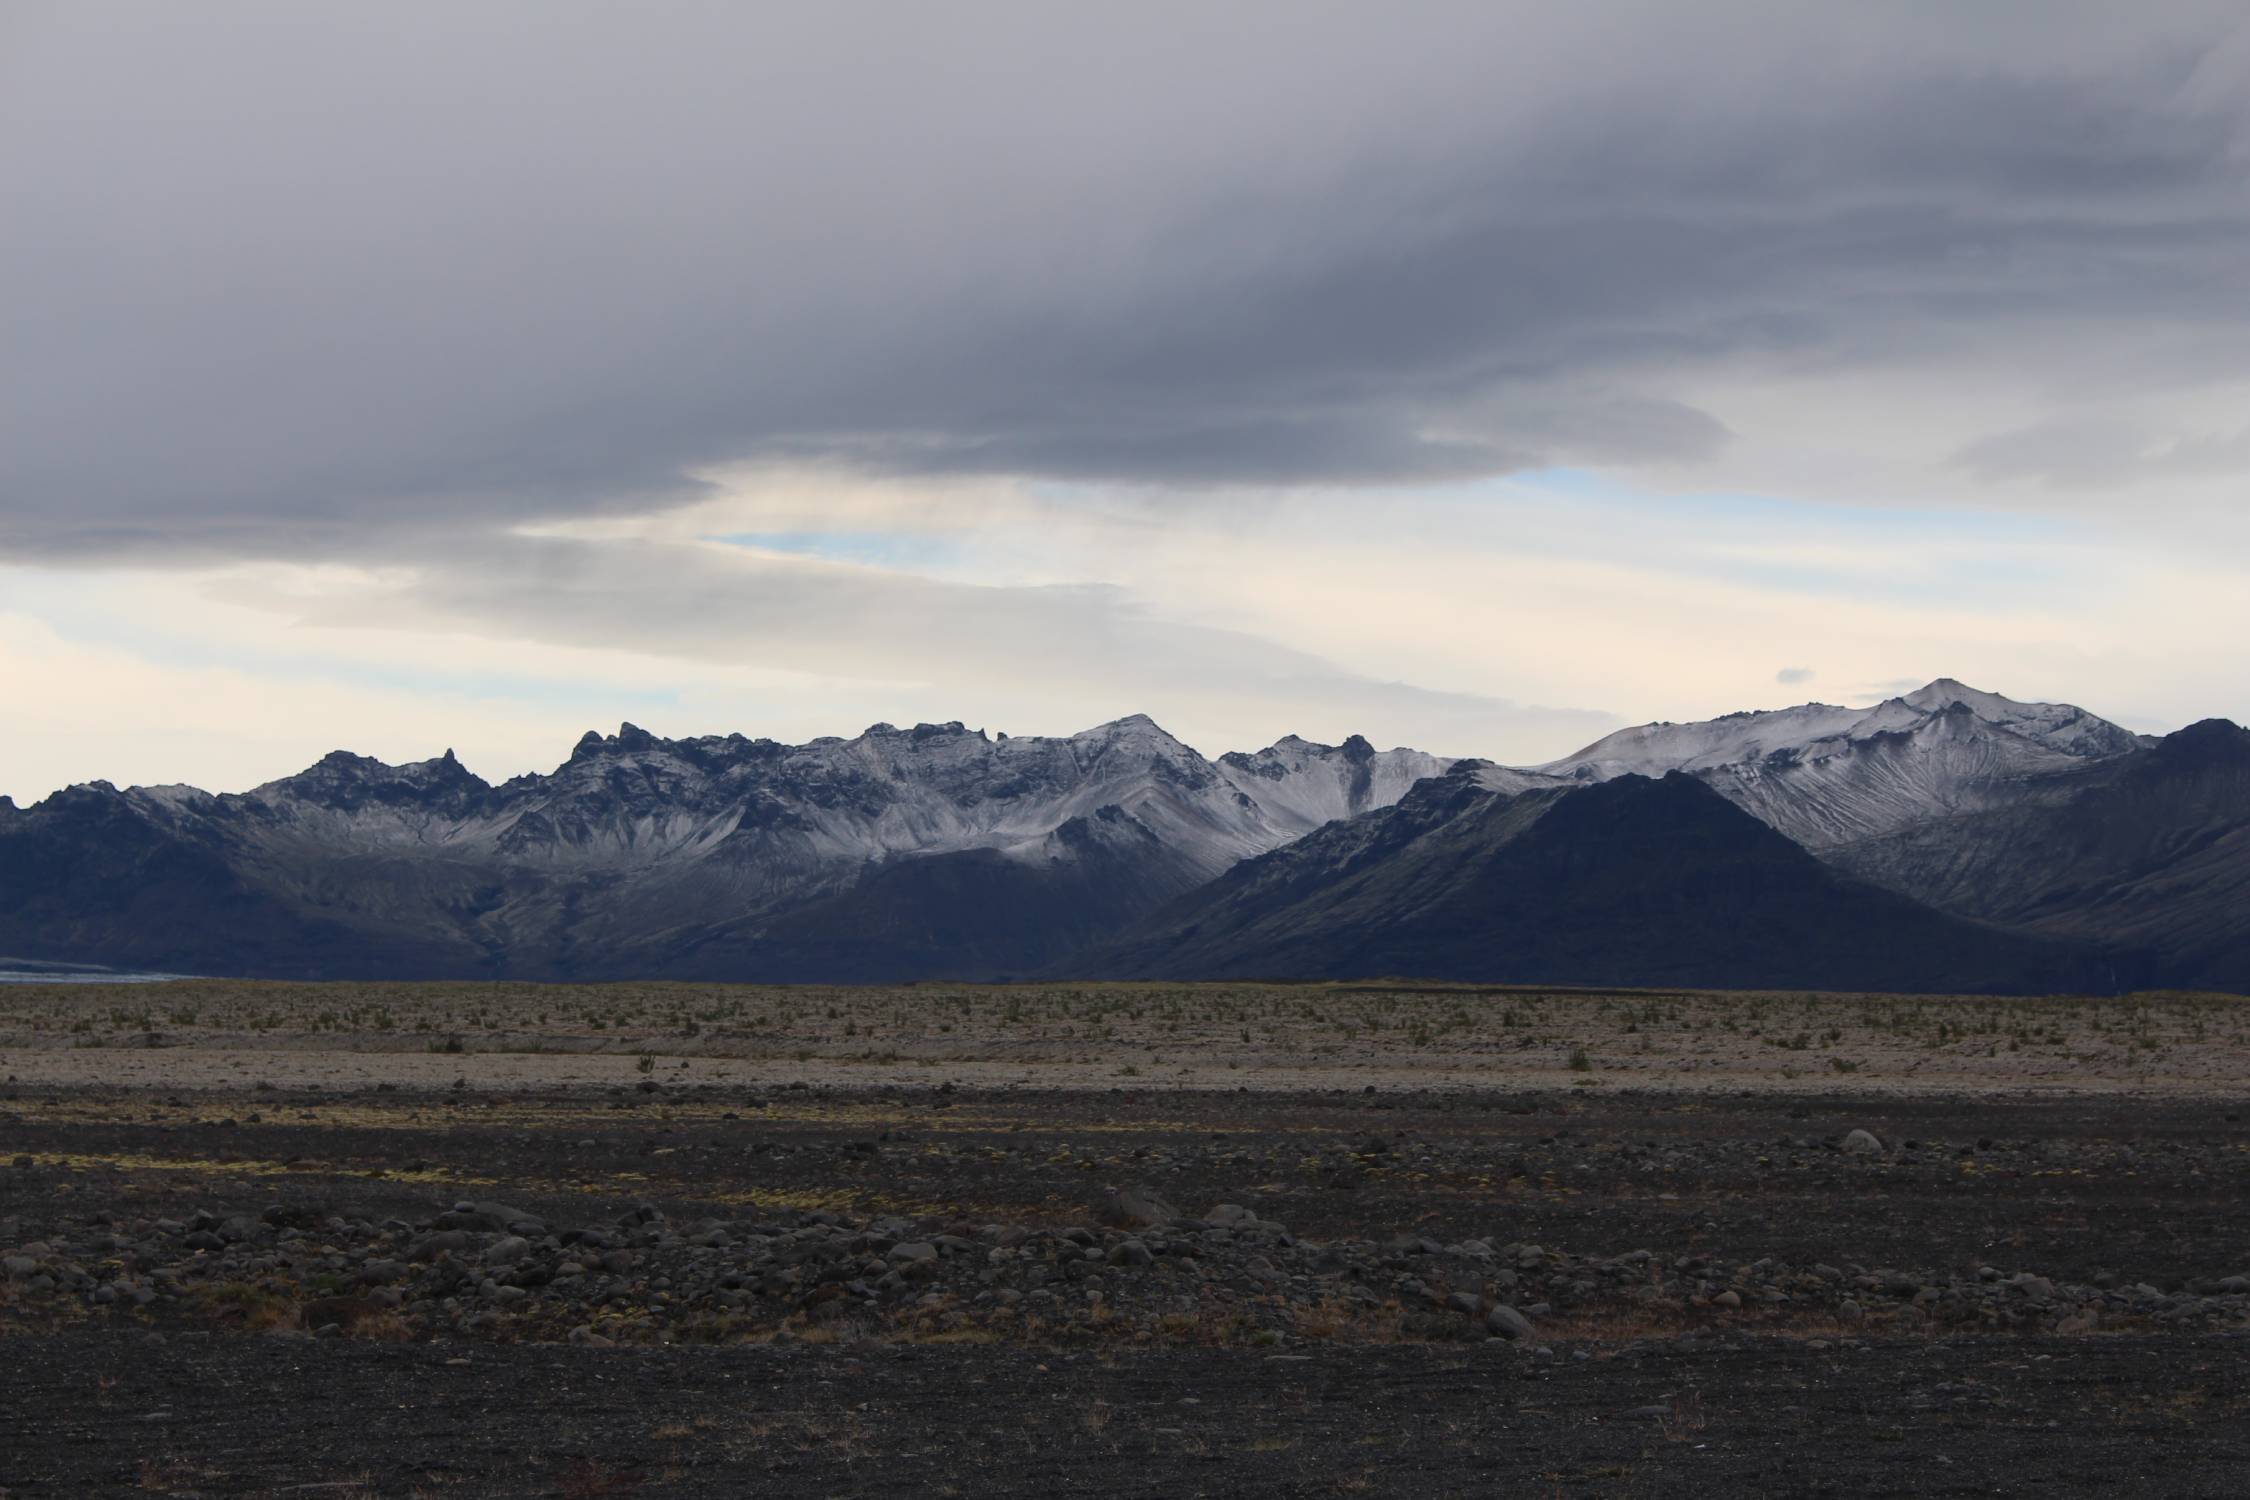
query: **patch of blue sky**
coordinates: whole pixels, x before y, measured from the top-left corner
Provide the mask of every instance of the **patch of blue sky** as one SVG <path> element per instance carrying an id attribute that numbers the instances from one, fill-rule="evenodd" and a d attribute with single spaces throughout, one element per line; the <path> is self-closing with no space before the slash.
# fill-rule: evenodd
<path id="1" fill-rule="evenodd" d="M 1532 543 L 1544 550 L 1582 555 L 1586 536 L 1600 537 L 1613 560 L 1761 589 L 2003 610 L 2018 609 L 2055 590 L 2083 584 L 2100 563 L 2084 529 L 2064 519 L 2020 513 L 1797 501 L 1754 493 L 1648 491 L 1595 471 L 1551 468 L 1488 482 L 1490 498 L 1521 504 L 1527 490 L 1552 499 L 1585 529 L 1577 537 L 1549 536 Z M 1902 553 L 1912 554 L 1910 566 L 1894 565 Z"/>
<path id="2" fill-rule="evenodd" d="M 2085 528 L 2065 517 L 2021 511 L 1936 507 L 1906 503 L 1876 505 L 1804 500 L 1745 492 L 1710 490 L 1661 491 L 1637 486 L 1614 474 L 1587 469 L 1555 468 L 1517 473 L 1486 484 L 1499 488 L 1528 488 L 1560 498 L 1648 512 L 1653 515 L 1691 515 L 1703 521 L 1730 520 L 1757 527 L 1877 536 L 1892 540 L 1953 539 L 1964 541 L 2066 542 L 2085 536 Z"/>
<path id="3" fill-rule="evenodd" d="M 930 570 L 952 566 L 962 561 L 962 547 L 953 536 L 920 532 L 864 530 L 860 531 L 805 531 L 716 534 L 703 539 L 746 548 L 858 565 L 903 570 Z"/>

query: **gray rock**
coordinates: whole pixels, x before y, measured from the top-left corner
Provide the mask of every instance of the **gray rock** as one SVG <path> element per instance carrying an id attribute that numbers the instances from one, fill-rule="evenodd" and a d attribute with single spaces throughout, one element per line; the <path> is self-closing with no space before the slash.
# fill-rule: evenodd
<path id="1" fill-rule="evenodd" d="M 1180 1217 L 1178 1211 L 1168 1202 L 1144 1187 L 1128 1187 L 1107 1193 L 1097 1212 L 1102 1222 L 1111 1227 L 1125 1229 L 1156 1227 L 1173 1222 Z"/>
<path id="2" fill-rule="evenodd" d="M 440 1230 L 461 1230 L 487 1232 L 515 1231 L 520 1225 L 534 1232 L 544 1232 L 544 1222 L 534 1216 L 498 1202 L 458 1202 L 451 1210 L 438 1216 L 434 1225 Z"/>
<path id="3" fill-rule="evenodd" d="M 446 1230 L 426 1235 L 415 1241 L 408 1249 L 406 1257 L 408 1261 L 417 1263 L 435 1261 L 442 1255 L 459 1253 L 473 1247 L 475 1236 L 464 1230 Z"/>
<path id="4" fill-rule="evenodd" d="M 1841 1148 L 1846 1154 L 1861 1155 L 1881 1155 L 1885 1149 L 1876 1135 L 1864 1129 L 1854 1129 L 1844 1137 Z"/>
<path id="5" fill-rule="evenodd" d="M 1513 1307 L 1502 1304 L 1494 1307 L 1486 1314 L 1485 1323 L 1487 1330 L 1495 1336 L 1512 1341 L 1530 1336 L 1534 1330 L 1531 1321 Z"/>
<path id="6" fill-rule="evenodd" d="M 510 1235 L 497 1240 L 485 1248 L 482 1258 L 485 1264 L 499 1266 L 512 1265 L 522 1260 L 529 1254 L 530 1248 L 528 1241 L 521 1237 Z"/>

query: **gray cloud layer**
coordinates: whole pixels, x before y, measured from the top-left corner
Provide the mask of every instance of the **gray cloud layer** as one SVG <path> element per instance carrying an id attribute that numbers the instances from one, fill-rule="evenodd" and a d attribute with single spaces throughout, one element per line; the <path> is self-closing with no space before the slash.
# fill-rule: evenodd
<path id="1" fill-rule="evenodd" d="M 1727 451 L 1729 428 L 1696 400 L 1701 372 L 1899 366 L 2008 385 L 2051 408 L 2250 373 L 2250 36 L 2233 4 L 1812 7 L 1754 4 L 1309 6 L 937 7 L 104 5 L 17 8 L 0 49 L 0 286 L 0 550 L 74 557 L 348 553 L 370 535 L 653 507 L 695 492 L 690 470 L 740 459 L 826 457 L 894 473 L 985 472 L 1151 484 L 1358 482 L 1460 477 L 1559 463 L 1696 463 Z M 2163 453 L 2053 415 L 1964 451 L 1960 470 L 1988 482 L 2241 463 L 2240 441 Z"/>
<path id="2" fill-rule="evenodd" d="M 458 630 L 736 665 L 774 665 L 839 679 L 878 677 L 898 683 L 937 683 L 953 694 L 981 682 L 984 696 L 1050 704 L 1089 702 L 1085 711 L 1101 718 L 1151 703 L 1188 718 L 1170 727 L 1233 720 L 1273 720 L 1318 729 L 1290 716 L 1314 714 L 1323 722 L 1407 726 L 1425 744 L 1489 746 L 1587 742 L 1617 725 L 1612 714 L 1525 704 L 1492 695 L 1443 691 L 1343 670 L 1316 655 L 1248 633 L 1160 618 L 1121 590 L 1106 586 L 990 587 L 666 541 L 588 541 L 550 537 L 488 540 L 422 559 L 393 590 L 347 599 L 281 605 L 301 624 Z"/>

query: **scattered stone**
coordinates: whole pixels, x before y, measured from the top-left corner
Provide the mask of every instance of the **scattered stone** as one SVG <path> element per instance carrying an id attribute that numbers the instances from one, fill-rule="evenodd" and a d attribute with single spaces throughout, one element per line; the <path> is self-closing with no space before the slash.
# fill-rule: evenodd
<path id="1" fill-rule="evenodd" d="M 1515 1308 L 1503 1304 L 1494 1306 L 1485 1316 L 1485 1326 L 1492 1335 L 1506 1340 L 1513 1341 L 1531 1336 L 1534 1331 L 1532 1322 Z"/>
<path id="2" fill-rule="evenodd" d="M 1139 1187 L 1127 1187 L 1107 1193 L 1098 1211 L 1100 1221 L 1111 1228 L 1130 1229 L 1159 1227 L 1178 1219 L 1179 1215 L 1172 1205 L 1149 1190 Z"/>

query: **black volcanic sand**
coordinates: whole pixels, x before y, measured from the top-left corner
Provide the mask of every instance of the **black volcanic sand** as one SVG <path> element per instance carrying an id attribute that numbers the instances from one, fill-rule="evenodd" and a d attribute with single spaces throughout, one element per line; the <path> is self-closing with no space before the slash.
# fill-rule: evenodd
<path id="1" fill-rule="evenodd" d="M 0 1092 L 0 1494 L 1209 1494 L 2056 1494 L 2245 1495 L 2250 1476 L 2250 1110 L 2235 1102 L 2115 1096 L 2007 1103 L 1846 1096 L 1716 1098 L 1585 1090 L 1499 1096 L 677 1088 L 546 1094 Z M 1166 1200 L 1171 1222 L 1129 1223 L 1107 1199 L 1119 1187 Z"/>
<path id="2" fill-rule="evenodd" d="M 10 1494 L 570 1496 L 919 1495 L 1680 1495 L 1997 1495 L 2240 1496 L 2250 1468 L 2250 1353 L 2238 1339 L 1969 1340 L 1822 1351 L 1779 1340 L 1719 1347 L 1653 1346 L 1542 1367 L 1460 1346 L 1383 1346 L 1278 1356 L 1239 1351 L 1072 1353 L 903 1347 L 616 1350 L 545 1346 L 393 1346 L 264 1338 L 75 1334 L 45 1340 L 0 1368 L 0 1420 Z"/>

